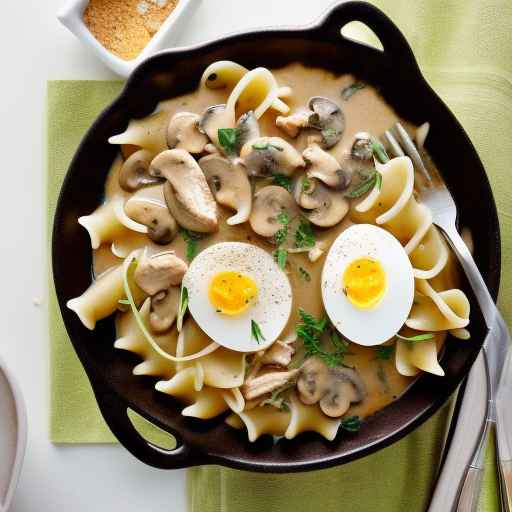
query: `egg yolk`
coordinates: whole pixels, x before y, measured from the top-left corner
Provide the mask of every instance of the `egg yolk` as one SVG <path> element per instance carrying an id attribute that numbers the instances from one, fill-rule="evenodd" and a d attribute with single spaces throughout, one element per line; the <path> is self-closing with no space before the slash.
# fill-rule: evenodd
<path id="1" fill-rule="evenodd" d="M 380 262 L 371 258 L 365 257 L 352 261 L 347 267 L 343 275 L 343 292 L 354 306 L 363 309 L 372 308 L 380 301 L 384 294 L 386 287 L 386 274 Z"/>
<path id="2" fill-rule="evenodd" d="M 226 271 L 218 273 L 214 276 L 210 283 L 208 291 L 209 300 L 215 308 L 217 312 L 229 315 L 237 315 L 243 313 L 254 301 L 258 293 L 258 289 L 254 280 L 250 277 L 234 271 Z"/>

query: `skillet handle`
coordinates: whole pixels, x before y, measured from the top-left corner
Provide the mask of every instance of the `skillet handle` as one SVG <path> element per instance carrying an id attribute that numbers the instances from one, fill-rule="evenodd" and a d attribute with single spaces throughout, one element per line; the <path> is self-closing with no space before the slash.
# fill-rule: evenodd
<path id="1" fill-rule="evenodd" d="M 199 460 L 198 454 L 194 452 L 174 432 L 170 432 L 176 438 L 177 446 L 174 450 L 169 450 L 159 447 L 143 438 L 134 427 L 128 416 L 128 410 L 127 406 L 120 397 L 112 393 L 95 392 L 97 400 L 101 412 L 109 428 L 121 444 L 135 457 L 140 461 L 146 464 L 159 469 L 175 469 L 188 467 L 206 462 Z"/>
<path id="2" fill-rule="evenodd" d="M 404 72 L 410 73 L 419 71 L 415 57 L 406 39 L 396 25 L 381 10 L 367 2 L 355 1 L 349 1 L 338 4 L 330 10 L 318 27 L 318 31 L 322 36 L 337 41 L 343 37 L 340 33 L 341 29 L 349 22 L 358 21 L 363 23 L 374 32 L 382 44 L 385 57 L 400 66 L 402 78 Z"/>

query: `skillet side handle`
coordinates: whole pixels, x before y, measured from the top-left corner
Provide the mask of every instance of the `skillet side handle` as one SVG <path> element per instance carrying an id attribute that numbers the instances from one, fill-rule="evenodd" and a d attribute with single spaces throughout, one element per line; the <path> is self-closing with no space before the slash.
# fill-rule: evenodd
<path id="1" fill-rule="evenodd" d="M 384 12 L 367 2 L 355 1 L 347 1 L 339 4 L 332 8 L 318 26 L 318 30 L 321 35 L 335 41 L 343 37 L 339 31 L 348 23 L 354 21 L 358 21 L 363 23 L 374 32 L 382 44 L 385 57 L 401 68 L 401 75 L 406 72 L 420 72 L 413 53 L 406 39 L 398 28 Z"/>
<path id="2" fill-rule="evenodd" d="M 109 428 L 121 444 L 135 457 L 140 461 L 150 466 L 160 469 L 176 469 L 188 467 L 202 463 L 194 452 L 173 432 L 170 433 L 176 438 L 177 446 L 174 450 L 167 450 L 157 446 L 143 438 L 137 431 L 129 418 L 127 405 L 119 397 L 112 393 L 97 392 L 96 397 L 101 412 Z"/>

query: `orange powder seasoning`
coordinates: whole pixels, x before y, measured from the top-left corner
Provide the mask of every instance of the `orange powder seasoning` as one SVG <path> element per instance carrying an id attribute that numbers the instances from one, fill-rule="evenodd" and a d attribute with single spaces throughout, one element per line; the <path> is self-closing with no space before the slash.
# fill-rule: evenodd
<path id="1" fill-rule="evenodd" d="M 112 53 L 124 60 L 131 60 L 137 57 L 176 6 L 179 0 L 90 0 L 83 14 L 83 18 L 86 25 L 97 40 Z"/>

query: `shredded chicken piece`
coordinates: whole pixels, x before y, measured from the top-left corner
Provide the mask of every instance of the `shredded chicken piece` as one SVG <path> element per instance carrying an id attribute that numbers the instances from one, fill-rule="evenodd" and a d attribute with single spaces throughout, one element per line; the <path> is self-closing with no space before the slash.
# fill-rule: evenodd
<path id="1" fill-rule="evenodd" d="M 308 125 L 309 116 L 311 112 L 304 111 L 295 113 L 289 116 L 278 116 L 276 119 L 276 126 L 282 129 L 288 135 L 293 138 L 297 137 L 300 130 Z"/>
<path id="2" fill-rule="evenodd" d="M 287 371 L 281 371 L 269 372 L 245 382 L 241 389 L 243 395 L 247 402 L 265 394 L 269 393 L 293 380 L 297 376 L 299 371 L 298 369 Z"/>
<path id="3" fill-rule="evenodd" d="M 270 348 L 266 351 L 261 360 L 262 365 L 275 365 L 279 366 L 286 367 L 290 364 L 292 358 L 295 352 L 295 349 L 292 341 L 284 341 L 278 340 L 272 344 Z"/>

